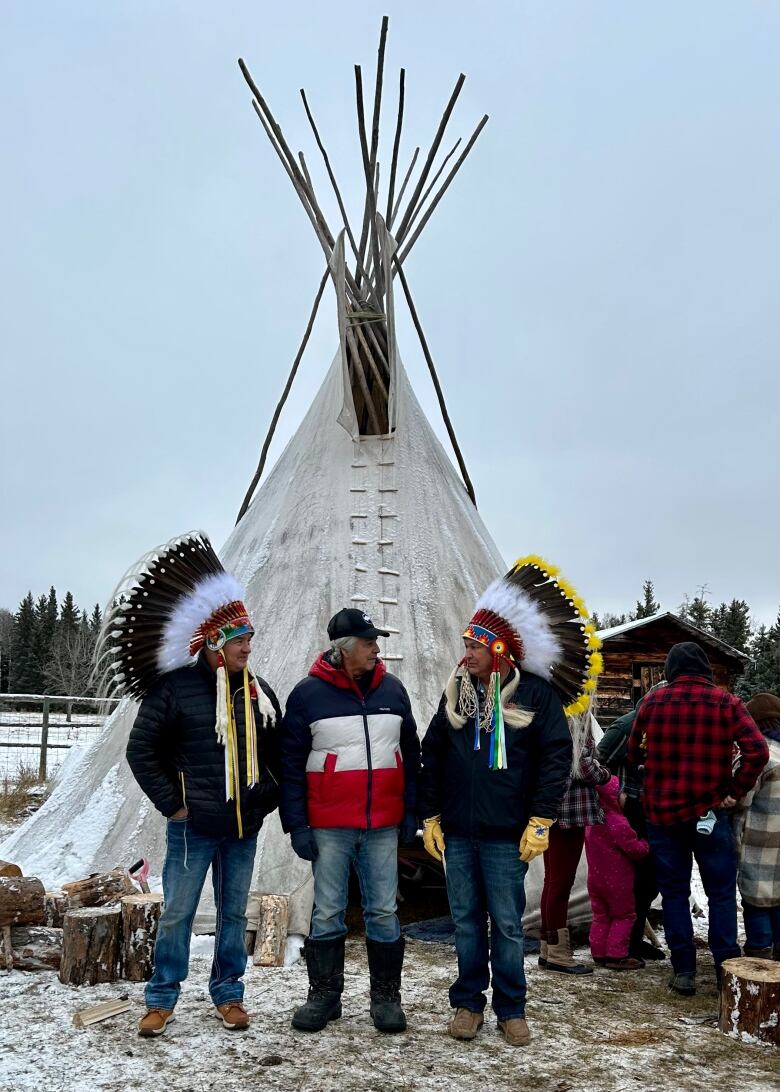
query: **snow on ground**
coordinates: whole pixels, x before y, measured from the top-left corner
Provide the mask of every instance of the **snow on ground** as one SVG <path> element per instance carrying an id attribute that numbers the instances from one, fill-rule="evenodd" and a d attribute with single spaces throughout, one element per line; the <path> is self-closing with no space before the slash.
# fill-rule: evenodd
<path id="1" fill-rule="evenodd" d="M 527 1048 L 507 1048 L 490 1013 L 477 1040 L 460 1044 L 446 1036 L 447 988 L 454 976 L 455 956 L 452 946 L 409 940 L 403 991 L 410 1031 L 393 1037 L 376 1033 L 368 1015 L 368 981 L 363 940 L 348 940 L 344 1015 L 321 1034 L 309 1035 L 292 1030 L 289 1022 L 292 1009 L 306 997 L 306 973 L 302 962 L 278 969 L 248 967 L 246 1001 L 255 1021 L 246 1033 L 227 1032 L 213 1016 L 206 988 L 212 947 L 205 937 L 194 942 L 190 976 L 184 986 L 175 1021 L 160 1039 L 140 1040 L 134 1026 L 143 1009 L 143 985 L 119 983 L 83 989 L 61 985 L 53 974 L 16 972 L 0 979 L 0 1091 L 9 1092 L 117 1092 L 163 1088 L 164 1092 L 245 1092 L 249 1089 L 310 1090 L 314 1092 L 380 1092 L 388 1089 L 429 1092 L 479 1086 L 487 1092 L 531 1088 L 536 1092 L 678 1092 L 705 1092 L 734 1086 L 737 1073 L 740 1092 L 763 1092 L 780 1082 L 780 1050 L 738 1043 L 715 1029 L 717 1002 L 710 954 L 700 951 L 700 990 L 691 1000 L 667 994 L 668 963 L 654 964 L 640 972 L 618 974 L 598 968 L 595 975 L 576 979 L 540 970 L 531 956 L 526 961 L 529 984 L 528 1016 L 534 1039 Z M 127 992 L 133 1003 L 131 1012 L 80 1031 L 71 1025 L 74 1011 Z"/>

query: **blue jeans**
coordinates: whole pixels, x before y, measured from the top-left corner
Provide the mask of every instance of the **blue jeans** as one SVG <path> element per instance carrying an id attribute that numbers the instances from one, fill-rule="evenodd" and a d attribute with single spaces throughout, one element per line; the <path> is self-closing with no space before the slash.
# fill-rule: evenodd
<path id="1" fill-rule="evenodd" d="M 490 983 L 489 963 L 492 970 L 492 1006 L 498 1018 L 502 1020 L 525 1016 L 526 989 L 522 919 L 525 907 L 524 883 L 528 865 L 520 860 L 517 842 L 472 839 L 450 835 L 446 837 L 445 865 L 448 897 L 455 928 L 455 940 L 459 975 L 449 991 L 450 1006 L 481 1013 L 486 1005 L 485 991 Z M 490 945 L 488 941 L 488 916 L 490 920 Z"/>
<path id="2" fill-rule="evenodd" d="M 192 926 L 208 869 L 211 864 L 216 912 L 215 948 L 208 990 L 215 1005 L 243 999 L 243 977 L 247 960 L 245 936 L 247 898 L 253 872 L 257 835 L 242 839 L 209 836 L 196 831 L 189 820 L 168 820 L 167 829 L 167 848 L 163 874 L 164 909 L 160 920 L 154 952 L 154 973 L 145 990 L 146 1007 L 173 1009 L 178 999 L 181 982 L 187 977 Z"/>
<path id="3" fill-rule="evenodd" d="M 746 936 L 746 947 L 753 949 L 765 949 L 776 946 L 780 946 L 780 906 L 768 907 L 757 907 L 743 901 L 743 914 Z"/>
<path id="4" fill-rule="evenodd" d="M 398 826 L 365 830 L 356 828 L 313 828 L 319 854 L 313 863 L 314 885 L 314 903 L 310 935 L 312 939 L 334 939 L 346 935 L 345 913 L 347 908 L 350 867 L 354 864 L 359 880 L 367 939 L 390 943 L 400 937 L 400 927 L 396 912 L 396 900 L 398 879 L 397 862 Z"/>
<path id="5" fill-rule="evenodd" d="M 692 860 L 696 859 L 709 906 L 709 924 L 708 941 L 718 971 L 724 959 L 740 956 L 740 949 L 737 943 L 737 916 L 736 893 L 737 858 L 735 843 L 729 818 L 723 811 L 716 811 L 716 823 L 710 835 L 697 833 L 695 819 L 682 823 L 664 826 L 648 823 L 648 839 L 655 858 L 656 875 L 663 902 L 663 917 L 666 941 L 670 948 L 672 965 L 676 974 L 695 974 L 696 958 L 689 901 Z"/>

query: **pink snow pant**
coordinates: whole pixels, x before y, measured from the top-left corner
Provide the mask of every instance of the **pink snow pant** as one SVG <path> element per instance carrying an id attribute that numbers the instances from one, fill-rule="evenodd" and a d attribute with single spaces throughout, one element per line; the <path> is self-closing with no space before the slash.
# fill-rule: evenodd
<path id="1" fill-rule="evenodd" d="M 590 891 L 590 896 L 592 911 L 592 922 L 589 934 L 591 953 L 595 959 L 621 959 L 628 956 L 630 936 L 636 917 L 633 889 L 627 891 L 613 890 L 607 893 Z"/>

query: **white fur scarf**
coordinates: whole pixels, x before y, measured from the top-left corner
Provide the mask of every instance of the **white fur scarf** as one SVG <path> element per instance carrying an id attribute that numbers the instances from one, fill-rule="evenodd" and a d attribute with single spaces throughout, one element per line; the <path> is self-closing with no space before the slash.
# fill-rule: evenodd
<path id="1" fill-rule="evenodd" d="M 501 687 L 501 702 L 505 725 L 516 730 L 528 726 L 533 720 L 535 713 L 510 703 L 519 685 L 520 679 L 520 671 L 516 668 L 514 676 L 507 685 Z M 460 729 L 466 725 L 468 719 L 458 712 L 458 702 L 459 698 L 458 679 L 463 672 L 462 668 L 456 667 L 451 674 L 447 682 L 445 689 L 446 702 L 445 709 L 448 719 L 453 728 Z"/>

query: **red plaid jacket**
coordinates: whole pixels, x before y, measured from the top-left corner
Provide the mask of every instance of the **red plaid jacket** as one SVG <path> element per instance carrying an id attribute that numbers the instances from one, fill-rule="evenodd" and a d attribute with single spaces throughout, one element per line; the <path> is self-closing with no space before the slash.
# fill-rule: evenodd
<path id="1" fill-rule="evenodd" d="M 627 758 L 630 766 L 644 765 L 644 808 L 647 821 L 661 826 L 684 822 L 704 814 L 728 796 L 741 797 L 751 789 L 769 757 L 766 741 L 740 699 L 699 676 L 682 675 L 665 687 L 647 696 L 638 708 L 629 740 Z M 734 763 L 736 746 L 738 750 L 738 764 Z"/>

